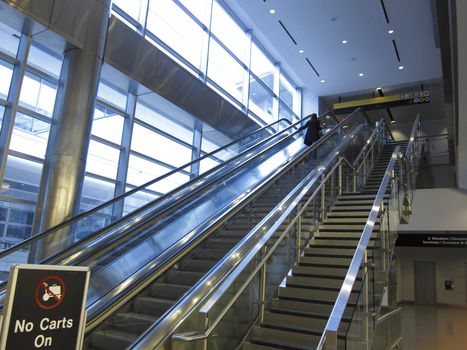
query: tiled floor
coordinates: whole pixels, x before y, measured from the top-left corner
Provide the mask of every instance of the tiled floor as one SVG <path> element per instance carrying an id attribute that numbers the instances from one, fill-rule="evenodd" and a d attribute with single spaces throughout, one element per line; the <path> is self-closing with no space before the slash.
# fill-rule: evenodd
<path id="1" fill-rule="evenodd" d="M 403 304 L 402 307 L 402 318 L 403 350 L 467 350 L 467 308 L 438 307 L 432 306 L 416 306 Z"/>

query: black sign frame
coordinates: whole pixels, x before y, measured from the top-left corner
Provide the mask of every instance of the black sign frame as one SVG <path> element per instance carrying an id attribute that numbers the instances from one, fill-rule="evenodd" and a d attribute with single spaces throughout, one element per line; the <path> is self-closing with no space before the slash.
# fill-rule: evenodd
<path id="1" fill-rule="evenodd" d="M 89 284 L 90 267 L 28 264 L 19 264 L 11 267 L 9 277 L 4 305 L 0 339 L 0 350 L 19 349 L 25 350 L 42 348 L 49 349 L 82 349 L 86 314 L 85 309 Z"/>

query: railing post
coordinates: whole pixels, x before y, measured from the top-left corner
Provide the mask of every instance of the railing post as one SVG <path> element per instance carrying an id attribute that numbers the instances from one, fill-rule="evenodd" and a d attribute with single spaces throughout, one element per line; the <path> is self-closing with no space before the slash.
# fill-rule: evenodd
<path id="1" fill-rule="evenodd" d="M 365 341 L 367 349 L 369 350 L 368 345 L 369 347 L 369 335 L 370 331 L 369 326 L 370 328 L 369 317 L 369 280 L 370 276 L 368 274 L 368 256 L 367 254 L 368 250 L 365 250 L 364 254 L 363 269 L 363 275 L 365 279 L 364 294 L 365 292 L 365 302 L 364 309 L 365 319 L 364 323 L 365 323 L 364 329 L 365 335 Z"/>
<path id="2" fill-rule="evenodd" d="M 264 321 L 265 306 L 266 292 L 266 281 L 267 267 L 267 263 L 268 262 L 264 263 L 261 269 L 260 287 L 260 291 L 259 295 L 260 299 L 259 301 L 260 313 L 260 322 L 263 323 Z M 264 246 L 262 250 L 262 255 L 263 257 L 266 253 L 266 246 Z"/>
<path id="3" fill-rule="evenodd" d="M 341 195 L 342 193 L 342 159 L 339 160 L 338 173 L 338 195 Z"/>
<path id="4" fill-rule="evenodd" d="M 299 215 L 297 220 L 296 239 L 296 249 L 295 247 L 296 252 L 295 261 L 298 262 L 300 257 L 301 249 L 301 243 L 302 229 L 301 231 L 302 223 L 302 215 Z M 301 205 L 297 205 L 299 206 L 297 208 L 299 212 L 301 209 Z"/>
<path id="5" fill-rule="evenodd" d="M 357 171 L 356 173 L 355 169 L 353 169 L 353 190 L 354 194 L 356 192 L 357 182 Z"/>
<path id="6" fill-rule="evenodd" d="M 321 216 L 322 222 L 324 221 L 326 212 L 325 201 L 326 182 L 324 179 L 325 179 L 325 174 L 322 174 L 321 177 L 322 184 L 321 193 Z"/>

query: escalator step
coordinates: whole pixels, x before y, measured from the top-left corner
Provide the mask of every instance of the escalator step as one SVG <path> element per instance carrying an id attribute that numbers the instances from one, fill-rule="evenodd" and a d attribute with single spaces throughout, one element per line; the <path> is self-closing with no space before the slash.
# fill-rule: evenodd
<path id="1" fill-rule="evenodd" d="M 134 342 L 138 337 L 138 336 L 132 333 L 111 329 L 105 330 L 98 330 L 92 333 L 90 337 L 90 345 L 99 349 L 105 350 L 109 350 L 122 349 L 126 348 Z"/>
<path id="2" fill-rule="evenodd" d="M 111 317 L 111 319 L 106 321 L 110 325 L 115 329 L 132 333 L 137 334 L 141 334 L 151 325 L 159 318 L 159 317 L 150 315 L 132 312 L 126 312 L 124 313 L 118 313 Z"/>

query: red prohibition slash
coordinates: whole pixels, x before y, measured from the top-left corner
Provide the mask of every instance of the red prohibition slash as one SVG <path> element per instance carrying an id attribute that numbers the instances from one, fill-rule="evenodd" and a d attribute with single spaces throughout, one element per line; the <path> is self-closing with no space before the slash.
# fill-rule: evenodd
<path id="1" fill-rule="evenodd" d="M 47 276 L 39 282 L 36 288 L 35 295 L 35 300 L 37 305 L 41 308 L 45 310 L 50 310 L 55 308 L 61 303 L 64 298 L 65 294 L 65 285 L 62 279 L 58 276 Z"/>

